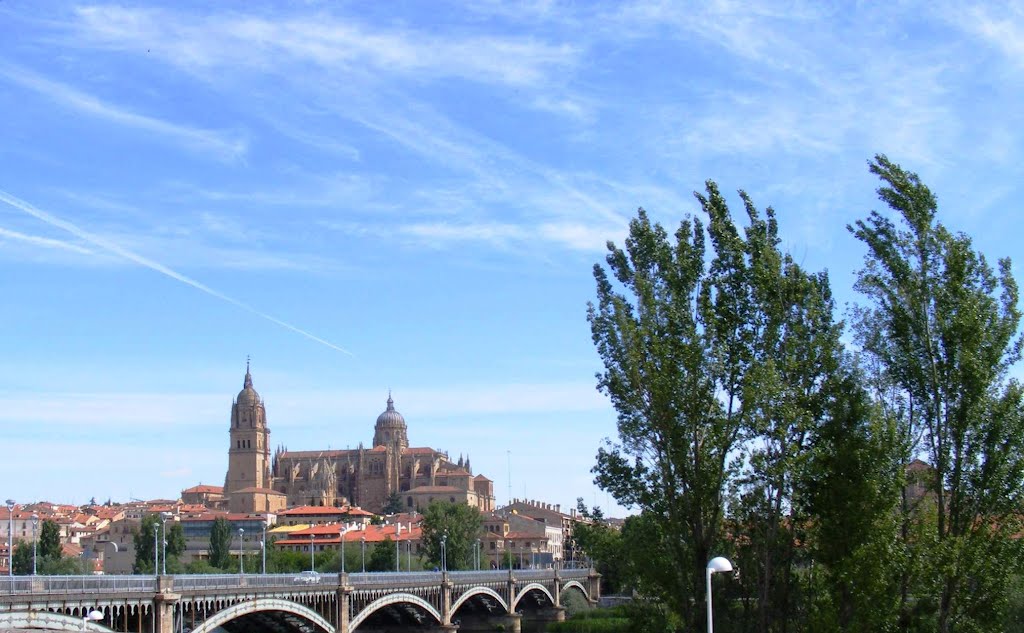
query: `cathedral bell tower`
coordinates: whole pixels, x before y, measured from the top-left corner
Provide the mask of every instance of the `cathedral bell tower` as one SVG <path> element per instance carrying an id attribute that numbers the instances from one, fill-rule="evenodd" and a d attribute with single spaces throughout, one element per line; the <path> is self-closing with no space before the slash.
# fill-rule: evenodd
<path id="1" fill-rule="evenodd" d="M 233 492 L 247 488 L 269 488 L 271 483 L 270 468 L 269 430 L 266 424 L 266 415 L 263 401 L 253 387 L 248 360 L 243 386 L 232 406 L 231 417 L 229 459 L 224 492 L 230 496 Z"/>

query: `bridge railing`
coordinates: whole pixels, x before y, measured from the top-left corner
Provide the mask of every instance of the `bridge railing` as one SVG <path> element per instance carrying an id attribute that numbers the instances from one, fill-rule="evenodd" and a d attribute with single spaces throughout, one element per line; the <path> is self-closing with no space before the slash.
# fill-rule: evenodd
<path id="1" fill-rule="evenodd" d="M 45 594 L 152 593 L 157 590 L 156 576 L 126 575 L 88 575 L 86 576 L 28 576 L 0 577 L 0 594 Z"/>
<path id="2" fill-rule="evenodd" d="M 109 593 L 155 593 L 158 589 L 156 576 L 130 575 L 93 575 L 89 576 L 0 576 L 0 595 L 23 594 L 86 594 Z M 198 574 L 167 576 L 175 590 L 205 590 L 291 586 L 297 583 L 298 574 Z M 443 572 L 423 571 L 419 572 L 357 572 L 348 574 L 348 584 L 358 587 L 393 586 L 411 585 L 416 586 L 440 584 Z M 508 570 L 449 571 L 449 580 L 460 583 L 501 581 L 508 577 Z M 556 571 L 549 569 L 533 570 L 513 570 L 513 576 L 522 581 L 549 579 Z M 588 577 L 590 569 L 562 569 L 557 572 L 562 579 L 580 579 Z M 338 586 L 339 574 L 320 574 L 318 586 Z"/>
<path id="3" fill-rule="evenodd" d="M 272 587 L 292 586 L 296 584 L 299 574 L 293 573 L 285 574 L 211 574 L 177 575 L 173 576 L 173 589 L 178 590 L 194 590 Z M 338 574 L 319 574 L 320 584 L 338 585 Z"/>
<path id="4" fill-rule="evenodd" d="M 440 584 L 442 577 L 442 572 L 424 571 L 420 572 L 356 572 L 347 574 L 349 584 L 355 586 L 366 585 L 425 584 Z"/>
<path id="5" fill-rule="evenodd" d="M 564 579 L 579 579 L 588 578 L 592 570 L 589 568 L 574 568 L 572 569 L 563 569 L 559 570 L 560 577 Z"/>
<path id="6" fill-rule="evenodd" d="M 503 581 L 508 579 L 509 572 L 506 568 L 505 570 L 481 570 L 459 571 L 449 572 L 449 577 L 453 582 L 462 583 L 487 582 Z"/>

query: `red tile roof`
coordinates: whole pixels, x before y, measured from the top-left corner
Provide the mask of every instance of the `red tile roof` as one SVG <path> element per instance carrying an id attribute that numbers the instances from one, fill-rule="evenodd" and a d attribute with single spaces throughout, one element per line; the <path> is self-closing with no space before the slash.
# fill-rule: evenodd
<path id="1" fill-rule="evenodd" d="M 204 485 L 201 484 L 182 491 L 182 493 L 223 493 L 224 490 L 222 486 Z"/>
<path id="2" fill-rule="evenodd" d="M 340 528 L 338 524 L 312 526 L 304 530 L 299 530 L 289 533 L 286 538 L 276 540 L 275 545 L 283 546 L 288 545 L 304 545 L 309 544 L 311 534 L 315 544 L 341 544 Z M 368 525 L 363 529 L 347 531 L 344 535 L 344 541 L 348 543 L 365 541 L 371 543 L 379 542 L 390 539 L 394 542 L 396 533 L 396 525 Z M 403 525 L 399 537 L 402 541 L 409 540 L 418 540 L 422 534 L 419 526 L 414 524 L 410 532 L 407 525 Z"/>

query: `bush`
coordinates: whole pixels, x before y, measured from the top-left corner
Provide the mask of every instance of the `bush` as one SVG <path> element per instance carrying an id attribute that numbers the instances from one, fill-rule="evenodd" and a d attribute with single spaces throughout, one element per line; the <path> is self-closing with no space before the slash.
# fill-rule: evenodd
<path id="1" fill-rule="evenodd" d="M 602 617 L 600 618 L 574 618 L 563 622 L 551 623 L 547 624 L 546 631 L 553 633 L 627 633 L 632 630 L 630 619 L 619 617 Z"/>

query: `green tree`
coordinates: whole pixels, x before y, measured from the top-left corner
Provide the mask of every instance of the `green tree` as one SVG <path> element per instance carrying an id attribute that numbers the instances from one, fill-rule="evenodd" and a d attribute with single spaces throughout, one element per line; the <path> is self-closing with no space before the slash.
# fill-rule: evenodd
<path id="1" fill-rule="evenodd" d="M 89 560 L 68 556 L 61 556 L 56 558 L 50 557 L 43 558 L 38 561 L 38 573 L 41 575 L 78 575 L 91 574 L 93 570 Z"/>
<path id="2" fill-rule="evenodd" d="M 461 503 L 441 502 L 435 501 L 429 505 L 424 514 L 421 524 L 421 545 L 425 558 L 429 564 L 441 567 L 441 540 L 445 538 L 445 548 L 447 569 L 452 570 L 471 569 L 473 564 L 473 552 L 476 540 L 481 536 L 483 518 L 478 508 Z"/>
<path id="3" fill-rule="evenodd" d="M 833 319 L 834 306 L 827 274 L 805 272 L 788 253 L 782 253 L 773 209 L 768 208 L 764 217 L 741 191 L 749 222 L 742 238 L 726 224 L 718 241 L 730 244 L 716 247 L 726 256 L 732 291 L 742 293 L 746 337 L 750 360 L 741 397 L 749 428 L 746 466 L 736 483 L 739 500 L 734 509 L 734 534 L 742 545 L 737 555 L 746 559 L 742 581 L 756 598 L 757 630 L 768 631 L 798 624 L 804 614 L 798 597 L 800 580 L 797 570 L 806 566 L 805 551 L 796 545 L 806 537 L 801 533 L 807 522 L 797 497 L 815 430 L 828 415 L 827 405 L 841 357 L 841 325 Z M 715 204 L 709 195 L 706 205 Z"/>
<path id="4" fill-rule="evenodd" d="M 382 510 L 382 514 L 389 515 L 403 512 L 405 509 L 403 505 L 401 497 L 397 491 L 389 495 Z"/>
<path id="5" fill-rule="evenodd" d="M 934 631 L 989 629 L 1002 624 L 1008 584 L 1019 565 L 1012 536 L 1018 528 L 1019 502 L 1024 471 L 1024 427 L 1021 386 L 1007 377 L 1007 369 L 1020 358 L 1018 291 L 1008 258 L 1000 260 L 995 271 L 965 235 L 952 233 L 936 219 L 937 199 L 916 175 L 878 155 L 869 168 L 883 183 L 877 194 L 895 212 L 897 223 L 876 211 L 848 228 L 868 247 L 864 268 L 859 272 L 856 288 L 868 297 L 871 306 L 864 311 L 862 343 L 867 353 L 874 354 L 907 403 L 909 434 L 920 436 L 931 467 L 929 493 L 936 503 L 931 576 L 914 589 L 918 594 L 905 602 L 904 629 L 913 626 L 911 609 L 927 596 L 936 598 Z"/>
<path id="6" fill-rule="evenodd" d="M 161 518 L 159 514 L 148 514 L 142 520 L 139 527 L 132 530 L 135 555 L 133 570 L 135 574 L 147 574 L 158 573 L 161 571 L 155 568 L 156 558 L 156 549 L 159 545 L 159 530 Z"/>
<path id="7" fill-rule="evenodd" d="M 209 556 L 211 565 L 222 570 L 226 570 L 232 568 L 230 550 L 232 538 L 232 531 L 231 526 L 227 519 L 222 516 L 215 518 L 211 528 L 210 537 Z"/>
<path id="8" fill-rule="evenodd" d="M 224 571 L 211 565 L 208 560 L 196 559 L 183 566 L 184 573 L 191 574 L 219 574 L 224 573 Z"/>
<path id="9" fill-rule="evenodd" d="M 707 182 L 707 196 L 696 194 L 709 221 L 707 230 L 698 218 L 684 218 L 672 242 L 660 224 L 652 224 L 643 209 L 631 223 L 624 250 L 609 242 L 606 263 L 612 275 L 596 264 L 597 303 L 587 307 L 592 336 L 606 371 L 598 375 L 598 388 L 609 396 L 617 412 L 619 441 L 598 450 L 595 481 L 624 505 L 638 508 L 644 520 L 635 526 L 658 541 L 647 543 L 653 551 L 645 560 L 652 596 L 664 600 L 682 619 L 684 628 L 695 629 L 703 619 L 703 608 L 695 596 L 703 597 L 704 566 L 721 544 L 725 489 L 738 464 L 736 451 L 749 432 L 753 408 L 743 407 L 744 391 L 755 392 L 758 386 L 748 380 L 758 333 L 747 244 L 740 236 L 715 183 Z M 709 237 L 714 249 L 708 258 L 704 244 Z"/>
<path id="10" fill-rule="evenodd" d="M 389 537 L 385 537 L 385 539 L 375 544 L 367 561 L 366 567 L 368 571 L 395 571 L 395 547 L 394 542 Z"/>
<path id="11" fill-rule="evenodd" d="M 597 571 L 601 574 L 602 594 L 614 594 L 622 592 L 626 583 L 625 578 L 632 576 L 621 533 L 607 524 L 600 508 L 588 509 L 582 498 L 577 498 L 577 509 L 580 519 L 573 522 L 572 538 L 568 545 L 573 551 L 574 560 L 579 561 L 583 558 L 589 558 Z M 635 579 L 630 578 L 629 585 L 635 585 Z"/>
<path id="12" fill-rule="evenodd" d="M 817 570 L 815 583 L 810 585 L 810 631 L 890 631 L 899 618 L 899 576 L 892 573 L 893 547 L 898 541 L 899 518 L 898 507 L 902 477 L 896 422 L 872 401 L 857 370 L 849 365 L 834 385 L 826 417 L 816 431 L 806 470 L 810 475 L 801 481 L 800 498 L 810 519 L 806 544 Z"/>
<path id="13" fill-rule="evenodd" d="M 40 558 L 47 558 L 56 559 L 62 557 L 62 545 L 59 525 L 54 521 L 50 519 L 46 519 L 42 521 L 37 553 Z"/>
<path id="14" fill-rule="evenodd" d="M 31 543 L 21 540 L 17 540 L 14 548 L 12 565 L 14 575 L 28 575 L 32 573 L 33 563 L 33 551 Z"/>
<path id="15" fill-rule="evenodd" d="M 182 524 L 175 520 L 167 529 L 166 536 L 167 541 L 166 550 L 169 565 L 172 560 L 175 561 L 186 551 L 187 545 Z"/>

